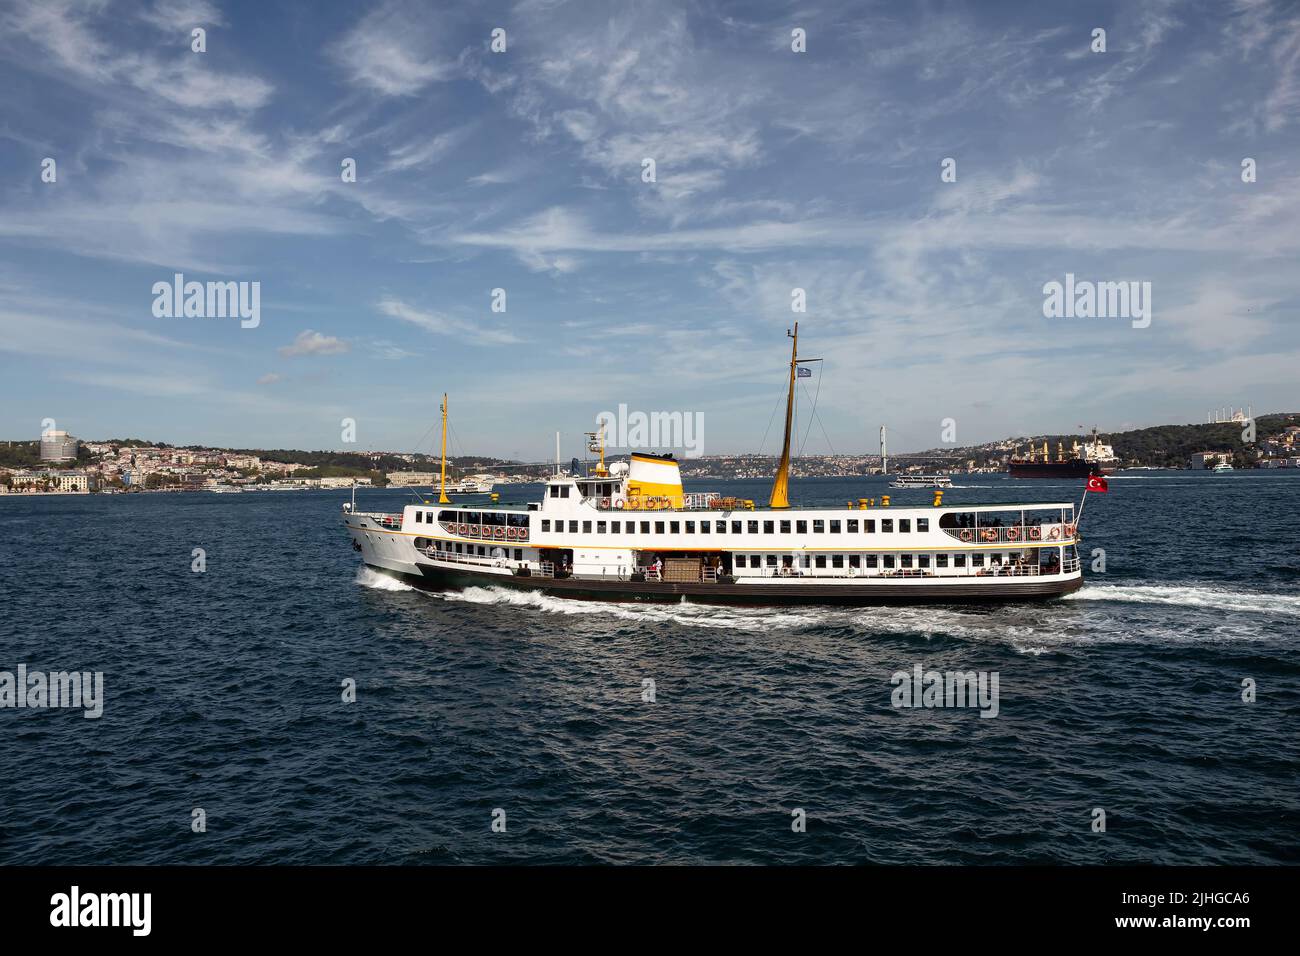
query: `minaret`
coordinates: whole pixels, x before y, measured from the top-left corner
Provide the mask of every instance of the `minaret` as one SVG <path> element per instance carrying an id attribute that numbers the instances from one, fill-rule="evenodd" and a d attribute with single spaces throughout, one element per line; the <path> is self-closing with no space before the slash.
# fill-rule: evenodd
<path id="1" fill-rule="evenodd" d="M 886 432 L 886 426 L 880 425 L 880 443 L 882 466 L 882 474 L 888 474 L 888 462 Z"/>

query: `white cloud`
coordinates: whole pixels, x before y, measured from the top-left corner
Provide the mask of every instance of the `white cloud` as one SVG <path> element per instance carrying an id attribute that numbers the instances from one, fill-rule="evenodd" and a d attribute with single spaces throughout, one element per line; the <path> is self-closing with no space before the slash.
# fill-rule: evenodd
<path id="1" fill-rule="evenodd" d="M 279 348 L 280 354 L 286 357 L 342 354 L 348 352 L 350 348 L 346 341 L 308 329 L 299 333 L 292 344 Z"/>

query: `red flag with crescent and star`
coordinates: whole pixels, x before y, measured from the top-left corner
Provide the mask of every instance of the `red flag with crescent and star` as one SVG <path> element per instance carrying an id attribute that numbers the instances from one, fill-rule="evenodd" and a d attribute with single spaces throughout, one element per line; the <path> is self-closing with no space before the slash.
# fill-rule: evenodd
<path id="1" fill-rule="evenodd" d="M 1087 481 L 1086 490 L 1092 492 L 1104 493 L 1108 492 L 1108 483 L 1106 478 L 1101 475 L 1091 475 Z"/>

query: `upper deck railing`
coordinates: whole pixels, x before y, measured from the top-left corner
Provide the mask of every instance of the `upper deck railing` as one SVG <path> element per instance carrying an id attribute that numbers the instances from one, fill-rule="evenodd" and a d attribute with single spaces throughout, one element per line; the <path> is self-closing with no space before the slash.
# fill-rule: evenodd
<path id="1" fill-rule="evenodd" d="M 1077 526 L 1073 524 L 1057 522 L 1027 525 L 940 528 L 948 535 L 964 543 L 1003 544 L 1049 544 L 1072 540 L 1076 537 Z"/>

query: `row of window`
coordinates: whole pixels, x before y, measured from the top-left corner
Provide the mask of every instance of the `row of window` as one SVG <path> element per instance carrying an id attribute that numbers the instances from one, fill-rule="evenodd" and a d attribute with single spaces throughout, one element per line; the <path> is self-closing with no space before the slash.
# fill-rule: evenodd
<path id="1" fill-rule="evenodd" d="M 978 553 L 966 554 L 877 554 L 819 555 L 738 554 L 733 557 L 736 568 L 787 567 L 794 567 L 797 560 L 801 568 L 891 568 L 964 568 L 968 566 L 978 568 L 985 567 L 986 554 Z M 1013 554 L 994 553 L 987 555 L 988 564 L 995 567 L 1015 559 Z"/>
<path id="2" fill-rule="evenodd" d="M 514 512 L 478 512 L 445 510 L 438 513 L 438 518 L 446 527 L 461 523 L 495 526 L 527 527 L 528 519 L 526 514 Z M 435 519 L 433 511 L 415 511 L 414 523 L 433 524 Z"/>
<path id="3" fill-rule="evenodd" d="M 730 534 L 777 534 L 788 534 L 792 532 L 803 535 L 809 533 L 809 523 L 814 534 L 828 533 L 858 533 L 860 526 L 863 533 L 876 533 L 877 519 L 835 519 L 787 520 L 730 520 Z M 688 520 L 653 521 L 641 520 L 639 524 L 641 534 L 691 534 L 728 533 L 728 521 Z M 588 533 L 605 533 L 622 533 L 625 524 L 627 533 L 637 533 L 638 521 L 568 520 L 568 533 Z M 879 521 L 881 533 L 893 533 L 897 522 L 897 533 L 912 533 L 913 520 L 905 518 L 899 519 L 886 518 Z M 929 532 L 929 518 L 919 518 L 915 520 L 916 532 Z M 541 532 L 552 531 L 552 520 L 541 519 Z M 557 532 L 565 532 L 565 521 L 556 519 L 553 528 Z"/>

